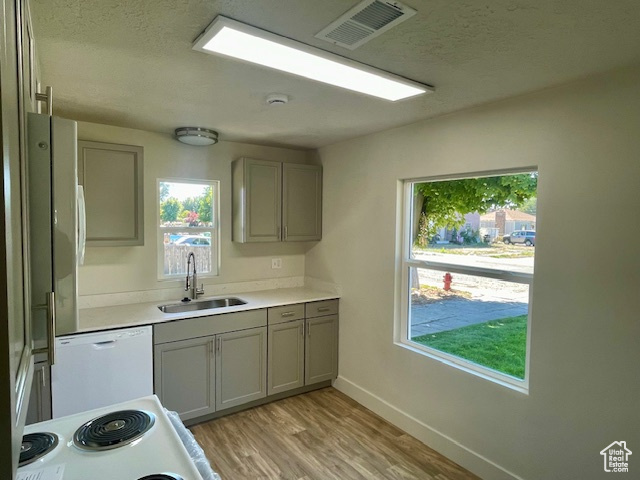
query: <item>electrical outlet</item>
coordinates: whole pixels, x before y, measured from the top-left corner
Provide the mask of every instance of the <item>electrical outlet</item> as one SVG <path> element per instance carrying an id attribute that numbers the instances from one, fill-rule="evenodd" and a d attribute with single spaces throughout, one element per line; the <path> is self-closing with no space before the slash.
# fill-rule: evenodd
<path id="1" fill-rule="evenodd" d="M 272 258 L 271 268 L 274 269 L 281 269 L 282 267 L 282 259 L 280 258 Z"/>

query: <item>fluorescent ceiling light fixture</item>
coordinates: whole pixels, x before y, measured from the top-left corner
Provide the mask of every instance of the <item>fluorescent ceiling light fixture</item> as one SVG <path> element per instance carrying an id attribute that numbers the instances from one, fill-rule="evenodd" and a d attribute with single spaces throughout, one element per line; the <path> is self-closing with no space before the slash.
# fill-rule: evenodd
<path id="1" fill-rule="evenodd" d="M 206 53 L 225 55 L 347 89 L 385 99 L 394 101 L 432 92 L 433 88 L 359 63 L 269 32 L 220 16 L 218 16 L 195 42 L 192 49 Z"/>

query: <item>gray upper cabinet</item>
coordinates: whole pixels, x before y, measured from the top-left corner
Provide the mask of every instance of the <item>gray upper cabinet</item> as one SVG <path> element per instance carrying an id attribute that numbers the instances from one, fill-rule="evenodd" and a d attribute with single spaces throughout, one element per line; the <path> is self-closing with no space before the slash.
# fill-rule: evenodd
<path id="1" fill-rule="evenodd" d="M 232 163 L 233 189 L 233 240 L 242 243 L 288 241 L 304 241 L 321 240 L 321 217 L 322 171 L 320 166 L 293 164 L 245 158 L 239 158 Z"/>
<path id="2" fill-rule="evenodd" d="M 322 218 L 321 202 L 322 194 L 322 171 L 320 167 L 312 165 L 289 164 L 283 163 L 283 188 L 282 199 L 283 233 L 285 241 L 307 241 L 320 240 L 322 234 L 321 230 Z"/>
<path id="3" fill-rule="evenodd" d="M 240 242 L 272 242 L 281 240 L 281 192 L 282 168 L 280 163 L 260 160 L 242 158 L 233 162 L 232 172 L 233 176 L 233 240 Z"/>
<path id="4" fill-rule="evenodd" d="M 144 244 L 143 169 L 143 147 L 80 140 L 78 144 L 78 169 L 79 183 L 83 185 L 86 207 L 87 246 L 135 246 Z"/>

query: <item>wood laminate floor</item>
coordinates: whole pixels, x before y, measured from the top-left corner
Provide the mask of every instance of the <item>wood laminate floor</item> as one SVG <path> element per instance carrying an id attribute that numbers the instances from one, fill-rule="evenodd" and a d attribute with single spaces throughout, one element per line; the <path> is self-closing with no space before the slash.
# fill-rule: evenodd
<path id="1" fill-rule="evenodd" d="M 461 480 L 478 480 L 479 478 L 436 452 L 335 389 L 330 387 L 275 402 L 194 426 L 191 429 L 214 468 L 224 480 L 249 479 L 323 480 L 380 479 Z"/>

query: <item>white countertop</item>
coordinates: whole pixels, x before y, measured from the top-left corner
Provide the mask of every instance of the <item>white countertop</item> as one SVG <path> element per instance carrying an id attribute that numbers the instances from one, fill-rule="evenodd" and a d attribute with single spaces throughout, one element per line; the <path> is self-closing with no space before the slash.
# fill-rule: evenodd
<path id="1" fill-rule="evenodd" d="M 152 324 L 181 319 L 215 315 L 286 305 L 340 298 L 338 294 L 305 287 L 285 288 L 219 296 L 202 297 L 197 300 L 205 300 L 218 298 L 233 297 L 240 298 L 248 303 L 242 305 L 179 313 L 163 313 L 158 309 L 158 305 L 180 303 L 180 298 L 173 301 L 160 301 L 154 302 L 81 309 L 79 313 L 79 333 Z"/>

